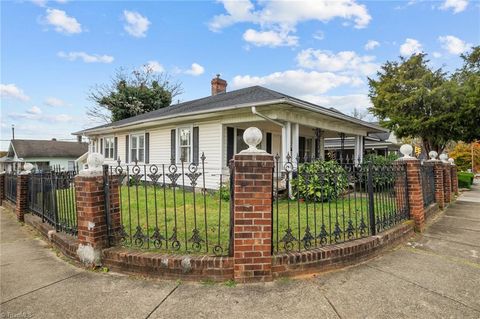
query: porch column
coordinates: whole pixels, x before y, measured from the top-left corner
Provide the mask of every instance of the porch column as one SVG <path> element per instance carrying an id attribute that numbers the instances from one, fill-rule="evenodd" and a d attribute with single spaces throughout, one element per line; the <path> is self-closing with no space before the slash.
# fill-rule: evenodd
<path id="1" fill-rule="evenodd" d="M 299 125 L 298 123 L 294 123 L 293 122 L 291 131 L 292 147 L 292 156 L 296 161 L 296 158 L 299 154 Z"/>
<path id="2" fill-rule="evenodd" d="M 291 151 L 291 123 L 287 121 L 282 129 L 282 157 L 280 160 L 282 163 L 286 161 L 287 154 Z"/>
<path id="3" fill-rule="evenodd" d="M 354 152 L 354 163 L 358 164 L 362 162 L 363 161 L 364 147 L 364 141 L 363 143 L 364 137 L 362 136 L 357 135 L 356 137 L 355 135 Z"/>

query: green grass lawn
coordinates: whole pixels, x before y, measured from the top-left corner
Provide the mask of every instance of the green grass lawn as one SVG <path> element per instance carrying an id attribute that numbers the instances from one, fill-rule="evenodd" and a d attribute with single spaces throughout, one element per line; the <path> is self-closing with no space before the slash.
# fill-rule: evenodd
<path id="1" fill-rule="evenodd" d="M 205 194 L 198 192 L 194 193 L 180 188 L 174 189 L 137 186 L 121 186 L 121 208 L 124 230 L 128 235 L 124 245 L 144 249 L 163 251 L 173 251 L 194 253 L 198 250 L 201 254 L 207 252 L 212 253 L 214 246 L 218 245 L 222 247 L 224 253 L 228 252 L 230 216 L 230 202 L 220 199 L 219 192 Z M 356 194 L 350 193 L 343 198 L 332 202 L 317 203 L 283 199 L 273 203 L 273 240 L 276 250 L 283 251 L 285 244 L 281 241 L 290 225 L 295 240 L 290 248 L 304 248 L 304 243 L 300 241 L 304 237 L 307 224 L 313 237 L 319 236 L 322 230 L 322 224 L 327 234 L 324 244 L 335 243 L 334 233 L 337 222 L 340 229 L 336 238 L 338 242 L 369 235 L 368 201 L 365 194 Z M 376 194 L 375 205 L 377 215 L 386 220 L 395 213 L 395 198 L 386 194 Z M 150 241 L 134 240 L 139 225 L 143 236 L 151 238 L 157 226 L 162 237 L 170 239 L 173 233 L 173 228 L 177 228 L 177 237 L 180 247 L 176 251 L 172 245 L 172 241 L 162 241 L 162 247 L 156 246 Z M 194 234 L 193 229 L 198 229 L 198 234 L 201 239 L 200 246 L 194 247 L 191 239 Z M 311 245 L 320 245 L 320 239 L 311 239 Z M 363 224 L 364 233 L 360 232 Z"/>

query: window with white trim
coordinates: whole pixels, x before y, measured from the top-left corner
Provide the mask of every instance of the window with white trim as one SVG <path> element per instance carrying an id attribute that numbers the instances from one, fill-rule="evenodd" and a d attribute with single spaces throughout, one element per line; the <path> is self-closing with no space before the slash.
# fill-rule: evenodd
<path id="1" fill-rule="evenodd" d="M 145 154 L 145 138 L 143 133 L 141 134 L 132 134 L 130 137 L 130 149 L 131 161 L 133 161 L 138 160 L 138 162 L 144 162 L 145 158 L 144 156 Z"/>
<path id="2" fill-rule="evenodd" d="M 180 156 L 179 160 L 182 160 L 186 162 L 186 163 L 190 163 L 192 158 L 192 128 L 190 127 L 181 127 L 177 129 L 177 134 L 179 154 Z"/>
<path id="3" fill-rule="evenodd" d="M 113 159 L 114 157 L 114 137 L 105 137 L 103 141 L 104 153 L 104 157 L 107 159 Z"/>

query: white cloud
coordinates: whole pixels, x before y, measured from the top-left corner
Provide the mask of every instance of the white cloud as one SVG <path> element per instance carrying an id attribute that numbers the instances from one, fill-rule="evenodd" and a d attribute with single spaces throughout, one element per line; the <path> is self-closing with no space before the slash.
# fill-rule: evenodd
<path id="1" fill-rule="evenodd" d="M 26 113 L 37 115 L 42 113 L 42 111 L 39 107 L 35 106 L 33 106 L 25 112 L 28 112 Z"/>
<path id="2" fill-rule="evenodd" d="M 373 62 L 376 58 L 373 56 L 359 56 L 353 51 L 343 51 L 335 53 L 325 50 L 315 50 L 310 48 L 310 49 L 303 50 L 297 55 L 296 59 L 299 65 L 304 68 L 313 69 L 320 71 L 335 72 L 343 72 L 348 74 L 363 75 L 370 75 L 375 73 L 379 67 L 379 65 Z"/>
<path id="3" fill-rule="evenodd" d="M 269 31 L 257 31 L 252 29 L 248 29 L 243 35 L 243 39 L 247 42 L 251 43 L 256 46 L 267 46 L 271 47 L 286 46 L 294 46 L 298 45 L 298 37 L 290 35 L 286 32 L 281 31 L 279 32 L 271 30 Z"/>
<path id="4" fill-rule="evenodd" d="M 317 31 L 313 34 L 313 38 L 317 40 L 323 40 L 325 37 L 325 35 L 323 31 L 319 30 Z"/>
<path id="5" fill-rule="evenodd" d="M 190 69 L 185 71 L 186 74 L 189 74 L 194 76 L 198 76 L 204 73 L 204 67 L 197 63 L 192 63 L 191 67 Z"/>
<path id="6" fill-rule="evenodd" d="M 282 72 L 277 72 L 264 76 L 237 75 L 233 79 L 233 88 L 241 88 L 256 85 L 262 85 L 294 96 L 298 96 L 310 94 L 321 94 L 326 92 L 331 89 L 335 88 L 342 85 L 350 85 L 355 86 L 363 83 L 359 77 L 352 76 L 340 75 L 330 72 L 323 72 L 299 70 L 289 70 Z"/>
<path id="7" fill-rule="evenodd" d="M 468 0 L 445 0 L 440 7 L 440 9 L 445 10 L 453 9 L 453 13 L 458 13 L 464 11 L 468 5 Z"/>
<path id="8" fill-rule="evenodd" d="M 165 71 L 164 67 L 157 61 L 151 60 L 153 61 L 149 61 L 144 65 L 145 69 L 147 69 L 154 73 L 161 73 Z"/>
<path id="9" fill-rule="evenodd" d="M 18 120 L 30 120 L 35 121 L 53 123 L 51 124 L 60 123 L 67 123 L 73 121 L 73 116 L 66 114 L 57 114 L 53 115 L 49 114 L 44 114 L 38 106 L 34 106 L 23 113 L 18 113 L 14 112 L 7 114 L 11 119 Z"/>
<path id="10" fill-rule="evenodd" d="M 439 52 L 433 52 L 432 54 L 434 58 L 438 58 L 442 57 L 442 54 Z"/>
<path id="11" fill-rule="evenodd" d="M 67 15 L 65 11 L 60 10 L 56 9 L 47 9 L 46 11 L 47 15 L 45 17 L 45 23 L 51 25 L 55 27 L 55 31 L 62 33 L 71 34 L 81 33 L 82 29 L 81 24 L 73 17 Z"/>
<path id="12" fill-rule="evenodd" d="M 215 16 L 211 21 L 209 25 L 211 30 L 216 31 L 239 22 L 248 22 L 258 24 L 263 26 L 272 25 L 280 26 L 285 29 L 294 29 L 297 23 L 312 20 L 327 22 L 335 18 L 341 18 L 353 21 L 356 28 L 363 28 L 370 22 L 371 18 L 365 6 L 357 3 L 355 0 L 340 0 L 336 1 L 326 0 L 305 0 L 300 3 L 296 1 L 262 1 L 258 4 L 264 7 L 255 11 L 255 5 L 249 0 L 235 1 L 223 0 L 218 1 L 223 3 L 226 13 Z"/>
<path id="13" fill-rule="evenodd" d="M 66 103 L 62 100 L 58 98 L 52 97 L 47 97 L 44 103 L 49 106 L 54 107 L 61 107 L 66 106 Z"/>
<path id="14" fill-rule="evenodd" d="M 140 13 L 132 11 L 125 10 L 123 12 L 126 23 L 124 26 L 124 30 L 128 32 L 131 35 L 135 37 L 146 37 L 146 33 L 151 23 L 147 17 L 141 15 Z"/>
<path id="15" fill-rule="evenodd" d="M 60 57 L 70 61 L 75 61 L 79 59 L 83 60 L 83 62 L 88 63 L 111 63 L 114 61 L 114 57 L 108 55 L 88 54 L 84 52 L 70 52 L 66 53 L 62 51 L 57 54 Z"/>
<path id="16" fill-rule="evenodd" d="M 369 40 L 369 42 L 368 40 L 364 47 L 365 50 L 371 50 L 375 49 L 375 48 L 380 46 L 380 43 L 377 41 L 373 40 Z"/>
<path id="17" fill-rule="evenodd" d="M 263 45 L 271 46 L 290 45 L 297 45 L 298 41 L 298 37 L 289 34 L 296 32 L 296 27 L 298 23 L 309 21 L 320 21 L 325 23 L 336 18 L 340 18 L 352 21 L 356 28 L 364 28 L 369 24 L 371 17 L 366 9 L 365 5 L 358 4 L 355 0 L 339 0 L 335 1 L 327 0 L 303 0 L 301 3 L 297 1 L 281 1 L 267 0 L 259 1 L 256 6 L 249 0 L 241 0 L 237 1 L 225 0 L 219 0 L 223 5 L 226 13 L 214 16 L 209 25 L 210 30 L 217 32 L 224 28 L 237 23 L 252 23 L 260 26 L 262 31 L 255 31 L 249 28 L 244 34 L 244 39 L 258 46 Z"/>
<path id="18" fill-rule="evenodd" d="M 302 99 L 308 101 L 312 103 L 326 107 L 332 107 L 348 115 L 352 113 L 353 109 L 355 108 L 361 111 L 365 111 L 367 108 L 372 106 L 371 102 L 367 94 L 351 94 L 340 96 L 313 95 L 312 95 L 308 95 L 298 96 Z"/>
<path id="19" fill-rule="evenodd" d="M 17 99 L 22 101 L 26 101 L 30 98 L 24 93 L 22 89 L 18 88 L 15 84 L 0 84 L 0 96 L 3 98 L 12 98 Z"/>
<path id="20" fill-rule="evenodd" d="M 418 40 L 409 38 L 407 38 L 405 42 L 400 47 L 400 54 L 403 56 L 409 56 L 413 54 L 421 53 L 423 49 L 421 44 Z"/>
<path id="21" fill-rule="evenodd" d="M 45 7 L 48 1 L 46 0 L 30 0 L 32 3 L 40 7 Z M 57 3 L 64 4 L 68 2 L 67 0 L 56 0 L 55 2 Z"/>
<path id="22" fill-rule="evenodd" d="M 465 52 L 471 48 L 472 44 L 466 42 L 454 36 L 450 35 L 445 35 L 447 36 L 441 36 L 437 39 L 442 43 L 442 48 L 444 48 L 448 53 L 458 55 Z"/>

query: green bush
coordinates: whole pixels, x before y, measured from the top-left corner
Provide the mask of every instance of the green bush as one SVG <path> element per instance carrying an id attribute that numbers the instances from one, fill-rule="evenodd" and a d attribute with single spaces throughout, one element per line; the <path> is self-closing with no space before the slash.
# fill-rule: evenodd
<path id="1" fill-rule="evenodd" d="M 394 161 L 400 157 L 397 154 L 393 153 L 388 154 L 387 156 L 374 154 L 375 153 L 371 153 L 364 156 L 364 158 L 363 162 L 366 163 L 370 162 L 375 165 L 379 165 L 390 164 L 394 162 Z"/>
<path id="2" fill-rule="evenodd" d="M 458 182 L 459 188 L 471 188 L 471 186 L 473 183 L 474 175 L 473 173 L 463 172 L 459 172 L 457 176 L 458 176 Z"/>
<path id="3" fill-rule="evenodd" d="M 374 154 L 367 154 L 364 158 L 362 165 L 362 170 L 367 178 L 368 171 L 370 162 L 372 165 L 372 177 L 374 190 L 385 189 L 395 181 L 396 177 L 395 171 L 392 166 L 395 160 L 398 159 L 398 154 L 391 153 L 386 156 Z"/>
<path id="4" fill-rule="evenodd" d="M 293 192 L 296 197 L 307 199 L 310 201 L 314 200 L 320 202 L 337 199 L 339 197 L 344 193 L 348 186 L 347 173 L 343 167 L 335 161 L 327 161 L 319 160 L 309 163 L 299 164 L 295 177 L 294 175 L 291 182 Z"/>
<path id="5" fill-rule="evenodd" d="M 219 194 L 222 200 L 222 201 L 226 201 L 226 202 L 230 201 L 230 189 L 228 185 L 229 184 L 223 184 L 225 185 L 221 185 L 219 189 Z"/>

